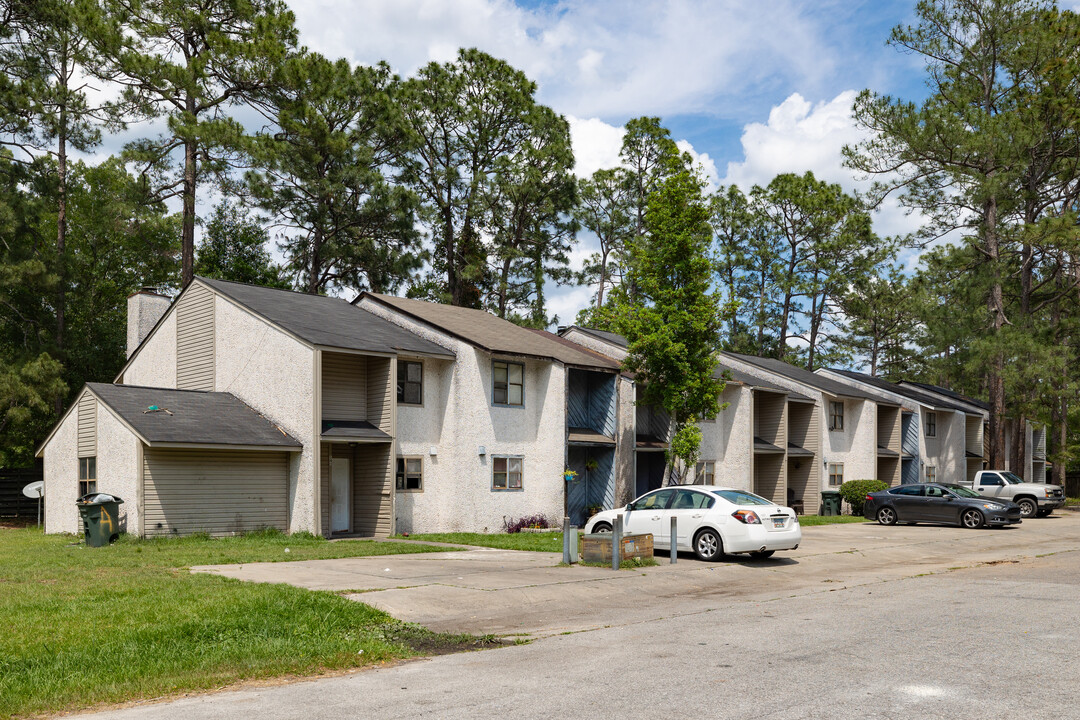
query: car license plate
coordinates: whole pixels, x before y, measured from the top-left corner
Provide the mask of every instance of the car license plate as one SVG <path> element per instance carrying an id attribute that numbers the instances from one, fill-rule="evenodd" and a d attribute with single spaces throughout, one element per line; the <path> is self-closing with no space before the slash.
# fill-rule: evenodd
<path id="1" fill-rule="evenodd" d="M 785 518 L 773 518 L 773 524 L 774 528 L 780 528 L 784 527 L 786 520 Z"/>

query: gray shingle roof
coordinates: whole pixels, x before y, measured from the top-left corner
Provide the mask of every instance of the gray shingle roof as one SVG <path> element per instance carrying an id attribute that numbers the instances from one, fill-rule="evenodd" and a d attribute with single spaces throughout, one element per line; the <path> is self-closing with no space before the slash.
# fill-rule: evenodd
<path id="1" fill-rule="evenodd" d="M 210 287 L 304 340 L 316 345 L 353 350 L 386 353 L 408 352 L 447 357 L 454 357 L 451 352 L 340 298 L 311 295 L 214 279 L 198 278 Z"/>
<path id="2" fill-rule="evenodd" d="M 521 327 L 486 311 L 368 292 L 358 298 L 369 297 L 389 307 L 433 326 L 451 335 L 491 353 L 525 356 L 559 361 L 567 365 L 613 370 L 619 370 L 619 363 L 598 353 L 594 353 L 550 333 Z"/>
<path id="3" fill-rule="evenodd" d="M 126 422 L 150 444 L 163 443 L 174 444 L 260 446 L 288 450 L 302 447 L 301 443 L 230 393 L 167 389 L 102 383 L 87 383 L 89 390 Z M 150 406 L 156 406 L 164 410 L 146 412 Z"/>
<path id="4" fill-rule="evenodd" d="M 776 359 L 759 357 L 735 353 L 724 353 L 746 363 L 791 379 L 835 396 L 864 399 L 891 405 L 897 405 L 895 401 L 882 395 L 862 390 Z"/>
<path id="5" fill-rule="evenodd" d="M 900 383 L 903 386 L 913 386 L 941 396 L 947 397 L 963 405 L 976 410 L 990 410 L 989 404 L 984 401 L 966 396 L 946 388 L 929 384 L 905 380 Z"/>
<path id="6" fill-rule="evenodd" d="M 578 326 L 570 326 L 583 332 L 594 336 L 602 340 L 623 348 L 628 348 L 628 343 L 626 338 L 619 334 L 597 329 Z"/>
<path id="7" fill-rule="evenodd" d="M 847 370 L 835 369 L 829 369 L 831 371 L 903 396 L 927 406 L 938 409 L 966 412 L 965 408 L 959 405 L 944 401 L 940 398 L 920 391 L 914 387 L 906 384 L 899 384 L 890 382 L 882 378 Z"/>

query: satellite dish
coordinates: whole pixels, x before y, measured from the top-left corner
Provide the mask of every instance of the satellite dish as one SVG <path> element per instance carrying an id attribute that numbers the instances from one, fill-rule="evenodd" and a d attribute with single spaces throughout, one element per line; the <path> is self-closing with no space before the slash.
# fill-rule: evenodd
<path id="1" fill-rule="evenodd" d="M 22 490 L 23 493 L 26 497 L 34 499 L 40 499 L 44 494 L 44 481 L 36 481 L 25 486 Z"/>

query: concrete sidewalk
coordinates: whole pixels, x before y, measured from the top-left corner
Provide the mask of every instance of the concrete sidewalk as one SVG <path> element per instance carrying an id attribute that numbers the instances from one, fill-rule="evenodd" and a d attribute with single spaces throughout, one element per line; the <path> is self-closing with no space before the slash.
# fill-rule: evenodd
<path id="1" fill-rule="evenodd" d="M 702 612 L 714 608 L 720 598 L 766 600 L 815 594 L 985 564 L 1020 560 L 1080 549 L 1080 514 L 1068 513 L 1026 521 L 1019 527 L 977 531 L 935 526 L 880 526 L 872 523 L 805 527 L 801 549 L 758 562 L 741 555 L 718 563 L 704 563 L 684 555 L 672 566 L 661 553 L 660 566 L 615 572 L 605 568 L 557 567 L 562 557 L 554 553 L 533 553 L 482 548 L 446 553 L 200 567 L 192 569 L 250 581 L 287 583 L 310 589 L 332 590 L 387 611 L 393 616 L 441 631 L 545 636 Z M 677 611 L 667 600 L 678 598 Z"/>

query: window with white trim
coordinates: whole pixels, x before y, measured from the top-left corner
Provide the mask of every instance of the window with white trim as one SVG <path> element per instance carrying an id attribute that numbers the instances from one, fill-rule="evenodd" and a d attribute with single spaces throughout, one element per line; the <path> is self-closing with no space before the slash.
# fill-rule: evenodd
<path id="1" fill-rule="evenodd" d="M 715 485 L 715 461 L 701 461 L 696 464 L 695 480 L 697 484 L 711 485 Z"/>
<path id="2" fill-rule="evenodd" d="M 493 361 L 493 402 L 498 405 L 523 406 L 524 364 L 502 361 Z"/>
<path id="3" fill-rule="evenodd" d="M 844 467 L 843 463 L 830 463 L 829 468 L 829 487 L 837 487 L 843 484 Z"/>
<path id="4" fill-rule="evenodd" d="M 927 437 L 936 437 L 936 412 L 926 412 L 926 431 L 925 433 Z"/>
<path id="5" fill-rule="evenodd" d="M 841 401 L 830 401 L 829 429 L 835 431 L 842 431 L 844 428 L 844 403 Z"/>
<path id="6" fill-rule="evenodd" d="M 420 456 L 415 457 L 401 457 L 397 458 L 396 489 L 400 492 L 423 492 L 423 462 Z"/>
<path id="7" fill-rule="evenodd" d="M 492 484 L 491 489 L 494 491 L 523 490 L 523 458 L 510 456 L 494 456 L 492 460 Z"/>
<path id="8" fill-rule="evenodd" d="M 406 361 L 398 359 L 397 368 L 397 403 L 411 405 L 421 405 L 423 401 L 422 387 L 423 373 L 423 364 L 419 361 Z"/>
<path id="9" fill-rule="evenodd" d="M 96 483 L 96 457 L 84 457 L 79 459 L 79 497 L 96 492 L 97 488 Z"/>

